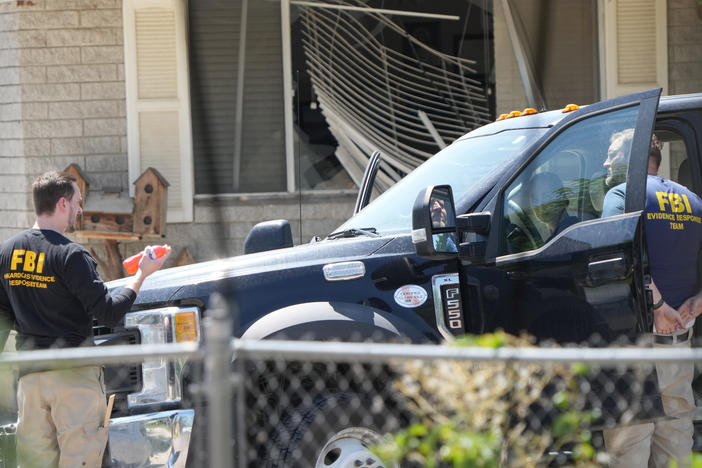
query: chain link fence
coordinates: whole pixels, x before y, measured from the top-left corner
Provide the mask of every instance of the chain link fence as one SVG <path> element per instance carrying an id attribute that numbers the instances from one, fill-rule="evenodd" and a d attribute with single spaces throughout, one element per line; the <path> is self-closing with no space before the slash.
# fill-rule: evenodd
<path id="1" fill-rule="evenodd" d="M 395 344 L 232 340 L 228 314 L 213 312 L 204 320 L 205 338 L 202 342 L 161 345 L 125 345 L 0 354 L 0 370 L 7 376 L 19 367 L 105 364 L 108 390 L 135 371 L 145 375 L 156 370 L 147 362 L 182 362 L 181 393 L 132 406 L 129 394 L 117 391 L 104 466 L 137 467 L 313 467 L 486 466 L 606 466 L 608 459 L 602 436 L 602 427 L 664 419 L 655 370 L 656 366 L 701 360 L 702 350 L 646 347 L 590 348 L 535 346 L 526 338 L 496 334 L 470 339 L 460 345 L 444 346 Z M 3 424 L 0 428 L 0 467 L 14 467 L 13 440 L 15 414 L 5 404 Z M 152 383 L 144 377 L 141 390 Z"/>

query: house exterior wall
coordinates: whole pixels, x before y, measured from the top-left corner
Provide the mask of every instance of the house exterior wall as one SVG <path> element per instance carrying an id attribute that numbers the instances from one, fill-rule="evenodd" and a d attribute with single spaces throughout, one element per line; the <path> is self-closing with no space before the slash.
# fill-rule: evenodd
<path id="1" fill-rule="evenodd" d="M 538 0 L 509 1 L 516 22 L 522 25 L 525 32 L 527 46 L 537 82 L 543 91 L 543 96 L 547 109 L 559 108 L 571 103 L 585 104 L 598 100 L 596 19 L 593 1 L 565 0 L 548 3 L 549 9 L 543 10 L 545 3 Z M 498 115 L 527 107 L 527 101 L 507 26 L 501 0 L 493 0 L 496 85 L 496 110 Z"/>
<path id="2" fill-rule="evenodd" d="M 97 0 L 89 2 L 62 0 L 35 0 L 31 2 L 0 3 L 0 107 L 0 162 L 6 182 L 2 184 L 0 235 L 2 239 L 32 224 L 34 219 L 31 197 L 31 182 L 37 174 L 49 169 L 62 169 L 75 162 L 87 173 L 94 184 L 102 186 L 127 187 L 126 168 L 123 67 L 120 0 Z"/>
<path id="3" fill-rule="evenodd" d="M 62 170 L 72 163 L 78 164 L 91 183 L 91 190 L 100 191 L 108 187 L 128 191 L 124 61 L 121 0 L 23 0 L 12 2 L 0 2 L 0 169 L 0 241 L 32 225 L 34 218 L 31 197 L 31 181 L 46 170 Z M 222 197 L 215 203 L 212 198 L 195 196 L 193 223 L 168 223 L 166 237 L 160 242 L 172 244 L 176 255 L 186 247 L 197 262 L 223 256 L 243 253 L 243 241 L 250 228 L 258 221 L 283 218 L 291 220 L 295 242 L 308 242 L 313 235 L 326 235 L 351 215 L 355 198 L 353 191 L 299 194 L 277 193 Z M 125 257 L 142 249 L 146 242 L 119 242 L 120 253 Z M 103 241 L 77 239 L 104 259 Z M 301 209 L 303 230 L 299 231 Z"/>
<path id="4" fill-rule="evenodd" d="M 669 79 L 669 94 L 678 94 L 702 92 L 702 46 L 702 19 L 699 15 L 697 1 L 693 0 L 668 0 L 667 6 Z"/>
<path id="5" fill-rule="evenodd" d="M 668 54 L 668 94 L 677 94 L 702 92 L 702 49 L 699 45 L 702 41 L 702 19 L 698 15 L 698 8 L 696 0 L 658 0 L 666 2 Z M 510 39 L 508 35 L 500 0 L 495 0 L 494 7 L 495 64 L 497 86 L 496 93 L 497 110 L 498 114 L 524 108 L 526 100 Z M 521 11 L 527 19 L 532 18 L 538 3 L 533 3 L 530 10 L 523 11 L 527 3 L 513 1 L 512 5 L 518 4 Z M 576 79 L 565 80 L 561 89 L 549 89 L 550 93 L 559 94 L 564 97 L 562 90 L 577 83 Z M 580 17 L 576 14 L 565 15 L 565 23 L 571 18 L 578 22 Z M 596 44 L 597 38 L 583 36 L 583 40 Z M 590 102 L 574 97 L 572 101 L 579 104 L 586 104 Z M 562 105 L 560 100 L 555 100 L 554 106 Z M 596 93 L 593 100 L 599 100 L 599 96 Z M 562 2 L 558 2 L 561 8 L 565 7 Z M 555 82 L 552 86 L 558 86 Z"/>
<path id="6" fill-rule="evenodd" d="M 30 203 L 26 193 L 26 163 L 23 157 L 25 152 L 22 127 L 20 123 L 22 112 L 20 78 L 19 45 L 32 40 L 18 31 L 18 14 L 10 10 L 9 5 L 0 4 L 0 167 L 1 171 L 0 182 L 4 188 L 0 209 L 4 214 L 0 227 L 0 236 L 5 237 L 16 226 L 25 225 L 27 218 L 26 214 Z"/>
<path id="7" fill-rule="evenodd" d="M 522 85 L 517 62 L 508 31 L 503 8 L 500 0 L 493 0 L 493 20 L 494 48 L 495 54 L 494 61 L 496 80 L 495 92 L 496 96 L 496 116 L 514 110 L 523 110 L 527 104 L 526 94 Z"/>

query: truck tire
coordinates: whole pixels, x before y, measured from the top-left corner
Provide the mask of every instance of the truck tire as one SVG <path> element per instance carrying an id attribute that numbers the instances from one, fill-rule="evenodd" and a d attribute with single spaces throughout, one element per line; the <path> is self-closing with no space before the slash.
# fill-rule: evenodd
<path id="1" fill-rule="evenodd" d="M 370 468 L 392 468 L 383 464 L 377 456 L 371 452 L 370 447 L 382 442 L 382 434 L 395 430 L 400 427 L 399 420 L 388 417 L 383 408 L 374 411 L 374 403 L 372 398 L 349 392 L 338 392 L 318 395 L 311 404 L 299 408 L 288 417 L 283 427 L 274 437 L 274 445 L 277 453 L 273 453 L 268 466 L 272 468 L 343 468 L 347 467 Z"/>

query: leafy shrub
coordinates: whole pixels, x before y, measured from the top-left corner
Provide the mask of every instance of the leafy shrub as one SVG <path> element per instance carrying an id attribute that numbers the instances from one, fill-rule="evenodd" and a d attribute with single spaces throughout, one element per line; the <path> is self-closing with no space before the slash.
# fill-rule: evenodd
<path id="1" fill-rule="evenodd" d="M 598 415 L 596 410 L 585 410 L 585 402 L 578 390 L 580 379 L 589 372 L 583 365 L 536 364 L 500 361 L 469 362 L 465 361 L 417 361 L 400 362 L 400 376 L 394 385 L 409 401 L 410 409 L 419 422 L 395 434 L 373 449 L 387 465 L 438 467 L 469 467 L 484 468 L 545 466 L 553 458 L 567 451 L 567 464 L 579 467 L 602 466 L 593 447 L 588 426 Z M 525 336 L 517 337 L 499 332 L 492 334 L 466 337 L 456 341 L 452 346 L 475 346 L 491 348 L 510 347 L 533 347 L 532 340 Z"/>

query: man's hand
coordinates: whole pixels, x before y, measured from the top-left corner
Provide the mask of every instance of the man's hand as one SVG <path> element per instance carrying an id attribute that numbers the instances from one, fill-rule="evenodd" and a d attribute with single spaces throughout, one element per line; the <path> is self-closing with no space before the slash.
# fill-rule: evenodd
<path id="1" fill-rule="evenodd" d="M 690 297 L 678 308 L 682 321 L 685 323 L 687 323 L 698 316 L 702 313 L 702 291 L 696 295 Z"/>
<path id="2" fill-rule="evenodd" d="M 669 305 L 664 303 L 660 308 L 654 310 L 654 323 L 656 332 L 663 334 L 673 334 L 676 330 L 685 328 L 685 322 L 681 317 L 680 313 Z"/>
<path id="3" fill-rule="evenodd" d="M 167 251 L 161 258 L 152 259 L 149 254 L 149 250 L 151 246 L 146 247 L 139 263 L 139 268 L 136 273 L 132 278 L 132 281 L 124 287 L 133 290 L 137 295 L 144 280 L 150 275 L 162 267 L 162 266 L 171 254 L 171 250 L 170 246 L 166 245 Z"/>
<path id="4" fill-rule="evenodd" d="M 167 249 L 165 254 L 159 258 L 153 259 L 150 257 L 149 253 L 153 248 L 152 246 L 148 246 L 144 249 L 144 253 L 139 263 L 139 268 L 144 278 L 148 276 L 161 268 L 170 255 L 171 253 L 171 249 L 169 245 L 165 245 L 166 249 Z"/>

